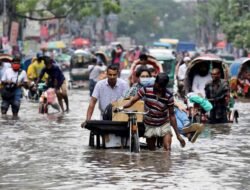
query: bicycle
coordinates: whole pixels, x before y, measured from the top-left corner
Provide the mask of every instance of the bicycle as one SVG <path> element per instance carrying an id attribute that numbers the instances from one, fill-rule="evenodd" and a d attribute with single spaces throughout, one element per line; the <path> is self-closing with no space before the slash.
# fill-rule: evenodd
<path id="1" fill-rule="evenodd" d="M 115 110 L 114 108 L 114 113 L 119 113 L 117 112 L 123 113 L 128 115 L 128 128 L 130 129 L 129 132 L 130 148 L 130 152 L 132 152 L 139 153 L 140 151 L 139 132 L 139 131 L 137 123 L 137 119 L 136 114 L 140 114 L 144 115 L 148 113 L 149 112 L 139 112 L 135 110 L 130 110 L 126 109 L 116 108 Z"/>

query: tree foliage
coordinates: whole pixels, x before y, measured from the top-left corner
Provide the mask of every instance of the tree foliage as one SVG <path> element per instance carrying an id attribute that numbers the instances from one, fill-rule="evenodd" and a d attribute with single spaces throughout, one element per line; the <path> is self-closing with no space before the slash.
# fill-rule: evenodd
<path id="1" fill-rule="evenodd" d="M 227 41 L 233 43 L 236 47 L 243 48 L 250 48 L 250 0 L 207 0 L 206 2 L 200 3 L 199 10 L 200 13 L 198 18 L 202 24 L 209 24 L 204 22 L 203 18 L 207 18 L 218 23 L 217 27 L 225 33 L 227 37 Z M 209 14 L 204 15 L 204 8 Z"/>
<path id="2" fill-rule="evenodd" d="M 191 40 L 195 40 L 195 21 L 191 11 L 186 7 L 182 4 L 176 2 L 172 0 L 159 0 L 155 1 L 141 0 L 124 0 L 121 5 L 122 9 L 119 15 L 118 34 L 131 36 L 137 40 L 137 43 L 144 43 L 156 40 L 160 38 L 176 38 L 187 41 Z"/>
<path id="3" fill-rule="evenodd" d="M 47 20 L 55 18 L 64 18 L 68 17 L 68 16 L 77 20 L 81 20 L 85 16 L 95 15 L 108 14 L 112 12 L 115 13 L 120 13 L 120 8 L 119 1 L 111 0 L 38 0 L 40 1 L 34 0 L 12 0 L 10 3 L 10 7 L 15 11 L 10 12 L 17 17 L 21 17 L 36 20 Z"/>

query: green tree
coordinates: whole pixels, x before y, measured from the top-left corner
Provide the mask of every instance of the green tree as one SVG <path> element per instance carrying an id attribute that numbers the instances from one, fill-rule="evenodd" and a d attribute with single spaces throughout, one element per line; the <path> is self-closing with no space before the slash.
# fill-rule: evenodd
<path id="1" fill-rule="evenodd" d="M 208 27 L 209 23 L 204 22 L 203 18 L 208 18 L 213 21 L 217 23 L 214 29 L 223 31 L 227 37 L 227 41 L 233 43 L 236 47 L 241 48 L 250 48 L 250 4 L 249 0 L 207 0 L 202 2 L 198 8 L 199 13 L 198 15 L 198 19 L 203 27 Z M 208 10 L 210 14 L 205 14 L 204 9 Z"/>
<path id="2" fill-rule="evenodd" d="M 170 0 L 167 1 L 165 0 L 150 1 L 146 0 L 123 0 L 122 3 L 122 9 L 119 15 L 118 34 L 130 36 L 136 39 L 137 43 L 143 44 L 165 37 L 173 38 L 177 38 L 183 40 L 195 40 L 195 22 L 191 13 L 183 4 Z"/>
<path id="3" fill-rule="evenodd" d="M 41 21 L 49 20 L 54 19 L 61 19 L 68 18 L 80 21 L 86 16 L 95 15 L 99 16 L 111 13 L 119 13 L 121 8 L 120 9 L 119 0 L 38 0 L 12 0 L 10 1 L 6 0 L 7 16 L 9 20 L 8 24 L 10 29 L 10 24 L 13 20 L 21 22 L 23 19 L 27 19 Z"/>

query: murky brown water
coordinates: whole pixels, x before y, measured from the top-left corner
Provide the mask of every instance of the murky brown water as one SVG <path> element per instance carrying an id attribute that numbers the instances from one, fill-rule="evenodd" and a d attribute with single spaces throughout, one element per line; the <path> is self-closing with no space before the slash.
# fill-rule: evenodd
<path id="1" fill-rule="evenodd" d="M 249 125 L 250 117 L 249 103 L 242 103 L 236 104 L 240 111 L 239 125 L 225 126 L 207 127 L 195 144 L 187 142 L 186 148 L 181 148 L 175 138 L 172 147 L 172 152 L 169 154 L 161 150 L 154 152 L 144 150 L 139 154 L 131 154 L 126 150 L 109 149 L 105 150 L 101 150 L 93 149 L 88 147 L 88 139 L 89 131 L 85 129 L 80 129 L 80 124 L 85 117 L 88 104 L 88 92 L 80 90 L 70 90 L 70 104 L 71 112 L 63 115 L 53 114 L 48 116 L 38 114 L 38 104 L 25 101 L 23 101 L 19 120 L 13 120 L 9 117 L 0 119 L 0 189 L 17 189 L 21 190 L 34 189 L 135 189 L 200 189 L 204 190 L 229 189 L 250 189 L 250 129 Z M 94 118 L 98 119 L 98 111 L 96 111 Z"/>

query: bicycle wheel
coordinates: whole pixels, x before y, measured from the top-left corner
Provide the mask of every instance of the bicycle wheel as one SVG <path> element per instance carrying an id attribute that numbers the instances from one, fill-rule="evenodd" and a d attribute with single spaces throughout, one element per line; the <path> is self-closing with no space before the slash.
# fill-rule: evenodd
<path id="1" fill-rule="evenodd" d="M 131 142 L 132 147 L 131 151 L 137 153 L 141 152 L 140 151 L 140 147 L 139 136 L 137 134 L 133 134 L 131 139 L 132 143 Z"/>

